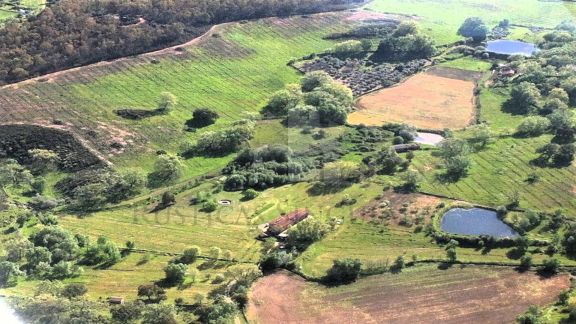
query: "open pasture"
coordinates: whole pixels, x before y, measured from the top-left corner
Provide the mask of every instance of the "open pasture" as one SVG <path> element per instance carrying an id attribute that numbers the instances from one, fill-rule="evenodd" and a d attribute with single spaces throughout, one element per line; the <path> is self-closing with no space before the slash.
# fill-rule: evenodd
<path id="1" fill-rule="evenodd" d="M 333 288 L 328 288 L 312 283 L 307 283 L 299 277 L 283 272 L 279 272 L 263 278 L 256 282 L 251 292 L 248 310 L 248 320 L 260 323 L 301 322 L 391 323 L 420 323 L 424 322 L 465 323 L 475 322 L 490 323 L 513 322 L 516 316 L 522 313 L 531 305 L 545 305 L 555 300 L 560 291 L 569 287 L 569 276 L 563 275 L 544 280 L 533 273 L 520 274 L 510 269 L 479 267 L 463 267 L 455 266 L 446 270 L 440 270 L 434 265 L 421 265 L 398 274 L 389 274 L 373 276 L 361 279 L 354 283 Z"/>
<path id="2" fill-rule="evenodd" d="M 342 20 L 349 12 L 288 18 L 273 18 L 241 23 L 224 24 L 212 29 L 207 36 L 180 48 L 106 62 L 65 71 L 5 87 L 0 90 L 0 113 L 5 123 L 20 122 L 50 123 L 56 119 L 62 121 L 66 127 L 88 140 L 104 154 L 115 153 L 110 146 L 114 141 L 125 144 L 124 152 L 110 157 L 112 162 L 121 167 L 132 167 L 134 159 L 138 158 L 140 168 L 147 170 L 152 166 L 155 151 L 161 149 L 171 152 L 178 152 L 182 144 L 193 140 L 203 132 L 216 129 L 260 110 L 270 95 L 288 83 L 298 82 L 299 74 L 286 64 L 290 59 L 321 51 L 331 46 L 333 42 L 321 38 L 326 35 L 346 29 L 352 23 Z M 154 109 L 162 91 L 169 91 L 179 99 L 169 115 L 156 116 L 140 121 L 122 119 L 113 112 L 117 109 L 124 108 Z M 184 131 L 184 122 L 190 118 L 193 110 L 200 107 L 211 108 L 222 116 L 215 125 L 194 133 Z M 205 173 L 223 166 L 230 159 L 209 160 L 199 157 L 186 161 L 188 177 Z"/>
<path id="3" fill-rule="evenodd" d="M 387 13 L 414 15 L 418 16 L 419 23 L 422 27 L 423 31 L 433 36 L 438 44 L 448 44 L 461 39 L 456 33 L 462 22 L 469 17 L 482 17 L 490 28 L 497 25 L 500 20 L 507 19 L 514 24 L 552 28 L 564 20 L 573 20 L 576 13 L 576 4 L 568 1 L 550 1 L 528 0 L 523 1 L 509 0 L 488 1 L 482 0 L 438 0 L 434 1 L 414 0 L 375 0 L 368 4 L 366 8 L 372 11 Z"/>
<path id="4" fill-rule="evenodd" d="M 408 123 L 419 128 L 442 130 L 446 128 L 455 129 L 464 128 L 470 124 L 474 116 L 474 89 L 475 85 L 473 81 L 477 74 L 472 72 L 445 68 L 434 68 L 427 72 L 418 74 L 395 86 L 368 94 L 359 98 L 356 105 L 357 110 L 349 115 L 348 122 L 355 125 L 362 124 L 376 126 L 389 122 Z"/>

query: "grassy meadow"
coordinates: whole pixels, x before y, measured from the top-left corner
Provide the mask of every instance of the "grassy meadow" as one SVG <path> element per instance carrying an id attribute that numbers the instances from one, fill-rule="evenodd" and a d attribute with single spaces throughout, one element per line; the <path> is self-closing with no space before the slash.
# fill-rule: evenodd
<path id="1" fill-rule="evenodd" d="M 460 39 L 456 34 L 459 27 L 466 18 L 477 16 L 482 18 L 490 26 L 494 26 L 503 19 L 508 19 L 513 24 L 553 28 L 561 21 L 574 19 L 576 12 L 576 4 L 564 1 L 553 2 L 533 0 L 518 1 L 512 0 L 487 1 L 481 0 L 441 0 L 437 1 L 415 0 L 375 0 L 368 4 L 366 9 L 379 12 L 411 15 L 415 15 L 424 31 L 431 35 L 440 45 L 454 42 Z"/>

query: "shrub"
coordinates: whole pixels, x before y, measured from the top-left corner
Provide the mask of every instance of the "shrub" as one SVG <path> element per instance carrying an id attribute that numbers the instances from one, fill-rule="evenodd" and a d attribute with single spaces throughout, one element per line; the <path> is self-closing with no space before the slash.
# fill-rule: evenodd
<path id="1" fill-rule="evenodd" d="M 218 113 L 209 109 L 205 108 L 201 108 L 194 110 L 192 119 L 187 120 L 185 125 L 191 128 L 202 128 L 214 124 L 219 117 Z"/>
<path id="2" fill-rule="evenodd" d="M 361 269 L 362 263 L 357 259 L 342 259 L 340 260 L 334 260 L 333 263 L 332 268 L 328 270 L 328 273 L 326 279 L 328 282 L 337 283 L 348 283 L 356 281 L 359 276 Z"/>
<path id="3" fill-rule="evenodd" d="M 184 281 L 186 275 L 187 267 L 185 264 L 179 263 L 169 263 L 164 269 L 166 282 L 174 284 L 180 283 Z"/>
<path id="4" fill-rule="evenodd" d="M 545 117 L 537 116 L 530 116 L 523 119 L 522 123 L 518 126 L 517 131 L 518 134 L 524 136 L 539 136 L 543 134 L 550 128 L 551 124 L 549 119 Z"/>
<path id="5" fill-rule="evenodd" d="M 243 192 L 243 200 L 251 200 L 257 198 L 259 194 L 259 192 L 253 189 L 247 189 L 247 190 Z"/>
<path id="6" fill-rule="evenodd" d="M 197 258 L 201 253 L 201 249 L 197 246 L 193 246 L 188 248 L 183 251 L 183 255 L 181 256 L 180 261 L 185 264 L 190 264 L 195 262 Z"/>

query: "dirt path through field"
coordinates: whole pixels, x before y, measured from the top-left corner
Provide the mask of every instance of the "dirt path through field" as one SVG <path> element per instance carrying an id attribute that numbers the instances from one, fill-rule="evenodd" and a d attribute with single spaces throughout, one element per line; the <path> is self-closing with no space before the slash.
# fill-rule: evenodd
<path id="1" fill-rule="evenodd" d="M 309 283 L 297 276 L 284 272 L 275 273 L 256 282 L 251 291 L 247 317 L 251 323 L 434 323 L 510 323 L 531 305 L 544 305 L 553 302 L 561 291 L 569 287 L 569 275 L 561 275 L 546 279 L 540 277 L 534 273 L 519 273 L 511 269 L 488 267 L 453 267 L 447 270 L 439 270 L 435 265 L 426 265 L 406 270 L 404 273 L 394 275 L 390 274 L 368 277 L 353 284 L 334 288 L 327 288 L 314 283 Z"/>

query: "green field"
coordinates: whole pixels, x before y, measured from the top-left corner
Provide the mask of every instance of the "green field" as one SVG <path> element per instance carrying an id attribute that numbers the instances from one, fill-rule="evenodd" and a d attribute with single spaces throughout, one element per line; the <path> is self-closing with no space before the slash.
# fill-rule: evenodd
<path id="1" fill-rule="evenodd" d="M 440 44 L 451 43 L 459 39 L 456 33 L 460 25 L 466 18 L 475 16 L 483 18 L 489 26 L 494 26 L 503 19 L 509 19 L 512 24 L 546 27 L 550 28 L 555 27 L 560 21 L 574 19 L 576 12 L 576 4 L 567 1 L 552 2 L 533 0 L 518 1 L 512 0 L 500 0 L 496 1 L 472 0 L 463 1 L 459 0 L 440 0 L 436 1 L 414 0 L 376 0 L 367 5 L 367 9 L 380 12 L 405 14 L 418 16 L 420 25 Z"/>
<path id="2" fill-rule="evenodd" d="M 0 95 L 23 109 L 35 107 L 35 112 L 26 118 L 30 120 L 47 118 L 52 114 L 60 115 L 77 126 L 110 131 L 116 137 L 134 141 L 126 153 L 110 159 L 120 168 L 134 168 L 133 160 L 137 159 L 139 168 L 149 170 L 154 162 L 156 150 L 161 149 L 171 152 L 179 152 L 181 145 L 194 139 L 202 132 L 217 129 L 235 120 L 248 117 L 248 113 L 257 113 L 264 105 L 268 97 L 286 84 L 298 82 L 299 74 L 285 64 L 292 58 L 323 50 L 331 46 L 331 41 L 323 40 L 322 36 L 346 28 L 346 24 L 338 23 L 340 14 L 327 14 L 310 18 L 266 19 L 244 24 L 234 23 L 218 28 L 216 33 L 219 37 L 210 37 L 199 46 L 187 48 L 186 54 L 176 55 L 171 54 L 156 56 L 159 64 L 150 64 L 152 58 L 142 56 L 102 66 L 91 66 L 59 76 L 58 82 L 33 83 L 17 90 L 7 89 L 0 90 Z M 129 121 L 121 119 L 113 111 L 119 108 L 154 108 L 162 91 L 171 91 L 178 99 L 178 103 L 169 116 L 157 116 L 143 121 Z M 193 109 L 206 107 L 217 111 L 221 117 L 217 124 L 195 133 L 183 132 L 185 121 L 190 118 Z M 200 175 L 223 167 L 231 157 L 218 159 L 195 158 L 186 161 L 185 177 Z M 110 148 L 99 141 L 95 146 L 106 151 Z M 24 93 L 39 95 L 31 96 Z"/>

